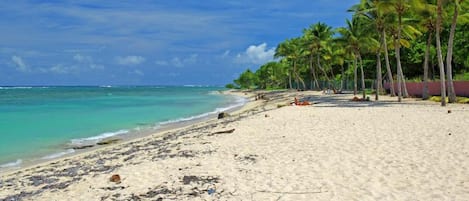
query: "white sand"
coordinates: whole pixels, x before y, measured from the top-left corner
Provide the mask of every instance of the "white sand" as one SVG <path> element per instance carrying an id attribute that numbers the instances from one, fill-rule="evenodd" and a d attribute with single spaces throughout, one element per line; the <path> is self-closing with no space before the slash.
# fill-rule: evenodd
<path id="1" fill-rule="evenodd" d="M 174 200 L 391 200 L 469 200 L 469 107 L 465 105 L 451 105 L 442 108 L 436 103 L 408 100 L 401 104 L 396 103 L 395 98 L 383 97 L 384 101 L 360 103 L 347 101 L 353 96 L 347 95 L 324 95 L 314 92 L 292 92 L 269 95 L 270 102 L 257 101 L 249 104 L 249 110 L 226 119 L 207 122 L 177 131 L 171 131 L 167 140 L 154 136 L 73 157 L 36 168 L 31 168 L 1 176 L 0 181 L 0 199 L 22 193 L 25 200 L 155 200 L 159 198 Z M 312 106 L 288 106 L 276 109 L 278 104 L 285 104 L 293 100 L 292 96 L 307 97 L 318 103 Z M 108 180 L 114 174 L 119 174 L 123 180 L 119 185 Z M 213 134 L 214 132 L 234 129 L 234 133 Z M 43 182 L 34 181 L 30 176 L 42 176 Z M 35 195 L 24 196 L 28 192 Z"/>

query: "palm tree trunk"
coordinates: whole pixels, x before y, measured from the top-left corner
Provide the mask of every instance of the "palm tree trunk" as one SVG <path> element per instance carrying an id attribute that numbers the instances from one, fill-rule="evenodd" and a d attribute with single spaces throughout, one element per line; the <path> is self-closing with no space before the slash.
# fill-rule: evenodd
<path id="1" fill-rule="evenodd" d="M 322 67 L 320 63 L 320 56 L 321 55 L 317 54 L 317 64 L 319 69 L 323 72 L 326 79 L 329 85 L 330 85 L 330 79 L 328 75 L 327 74 L 327 73 Z"/>
<path id="2" fill-rule="evenodd" d="M 292 82 L 291 73 L 292 72 L 288 73 L 289 85 L 289 89 L 292 89 Z"/>
<path id="3" fill-rule="evenodd" d="M 400 47 L 402 23 L 402 18 L 401 14 L 399 14 L 398 19 L 398 26 L 397 41 L 395 41 L 395 54 L 397 64 L 398 78 L 398 102 L 401 102 L 402 100 L 402 84 L 404 81 L 404 89 L 405 87 L 405 82 L 403 74 L 402 69 L 400 58 Z"/>
<path id="4" fill-rule="evenodd" d="M 445 74 L 443 61 L 442 54 L 440 38 L 440 32 L 442 17 L 442 0 L 437 0 L 437 15 L 436 34 L 437 56 L 438 60 L 438 64 L 440 71 L 440 77 L 441 97 L 441 106 L 446 106 L 446 93 L 445 78 Z"/>
<path id="5" fill-rule="evenodd" d="M 456 101 L 456 95 L 453 82 L 452 73 L 452 63 L 451 65 L 452 60 L 453 44 L 455 31 L 457 19 L 458 17 L 458 8 L 456 4 L 454 7 L 454 13 L 453 17 L 452 22 L 449 39 L 448 42 L 448 47 L 446 59 L 446 71 L 448 82 L 448 98 L 449 98 L 448 102 L 451 103 L 455 103 Z"/>
<path id="6" fill-rule="evenodd" d="M 303 88 L 302 87 L 303 90 L 306 89 L 306 85 L 303 79 L 302 77 L 301 79 L 301 77 L 298 72 L 296 75 L 300 83 L 302 84 Z M 299 85 L 299 83 L 297 84 Z M 297 87 L 299 88 L 299 86 Z"/>
<path id="7" fill-rule="evenodd" d="M 365 79 L 363 65 L 361 54 L 358 54 L 360 63 L 361 76 L 361 80 L 362 94 L 364 100 L 366 98 L 365 83 Z"/>
<path id="8" fill-rule="evenodd" d="M 341 79 L 340 90 L 338 91 L 342 91 L 344 89 L 345 77 L 344 65 L 342 63 L 341 68 Z"/>
<path id="9" fill-rule="evenodd" d="M 386 68 L 388 76 L 390 83 L 390 89 L 391 95 L 392 97 L 396 95 L 394 86 L 394 82 L 390 65 L 388 49 L 387 45 L 386 36 L 385 30 L 383 28 L 382 33 L 382 42 L 384 47 L 385 57 Z"/>
<path id="10" fill-rule="evenodd" d="M 358 89 L 357 84 L 357 58 L 355 55 L 354 64 L 354 96 L 358 95 L 357 94 L 357 87 Z"/>
<path id="11" fill-rule="evenodd" d="M 401 68 L 401 70 L 402 76 L 401 74 L 402 82 L 402 86 L 403 96 L 404 98 L 408 98 L 409 96 L 408 91 L 406 85 L 406 79 L 404 75 L 403 76 L 403 71 Z"/>
<path id="12" fill-rule="evenodd" d="M 403 74 L 399 71 L 403 70 L 400 67 L 400 57 L 399 46 L 398 44 L 400 40 L 394 42 L 396 58 L 397 62 L 397 78 L 398 98 L 398 102 L 401 102 L 402 100 L 402 90 L 401 83 L 402 85 L 402 80 L 401 76 Z"/>
<path id="13" fill-rule="evenodd" d="M 293 74 L 295 78 L 296 89 L 298 90 L 299 88 L 299 82 L 297 74 L 296 63 L 296 61 L 293 61 Z"/>
<path id="14" fill-rule="evenodd" d="M 303 87 L 303 89 L 306 89 L 306 86 L 304 81 L 301 77 L 296 69 L 296 60 L 294 63 L 295 75 L 297 87 L 297 90 L 301 89 L 300 88 L 299 84 L 301 83 Z"/>
<path id="15" fill-rule="evenodd" d="M 382 86 L 382 79 L 381 64 L 381 60 L 380 55 L 381 57 L 381 53 L 380 50 L 377 54 L 377 80 L 376 87 L 375 100 L 379 100 L 379 93 L 381 92 Z"/>
<path id="16" fill-rule="evenodd" d="M 427 41 L 425 53 L 424 64 L 423 69 L 424 67 L 423 84 L 422 100 L 426 100 L 429 98 L 428 79 L 428 67 L 429 53 L 432 40 L 432 31 L 429 31 Z"/>
<path id="17" fill-rule="evenodd" d="M 312 76 L 313 77 L 316 88 L 320 87 L 319 86 L 318 80 L 316 74 L 313 64 L 313 54 L 311 54 L 310 57 L 310 68 Z"/>

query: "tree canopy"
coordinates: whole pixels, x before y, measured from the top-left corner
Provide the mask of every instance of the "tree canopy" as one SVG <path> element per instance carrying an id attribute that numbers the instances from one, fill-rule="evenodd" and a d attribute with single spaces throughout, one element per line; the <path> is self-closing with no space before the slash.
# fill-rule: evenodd
<path id="1" fill-rule="evenodd" d="M 315 90 L 329 88 L 336 90 L 355 89 L 355 94 L 359 90 L 373 88 L 378 94 L 382 92 L 383 82 L 391 83 L 398 82 L 398 88 L 391 91 L 391 95 L 398 91 L 399 99 L 407 96 L 405 82 L 411 80 L 415 81 L 440 80 L 448 76 L 448 81 L 452 83 L 452 77 L 463 79 L 469 77 L 469 12 L 469 1 L 457 0 L 362 0 L 348 10 L 353 13 L 352 19 L 345 19 L 346 26 L 333 29 L 332 27 L 322 22 L 315 22 L 301 31 L 299 37 L 289 38 L 278 44 L 275 53 L 276 60 L 262 65 L 255 71 L 246 70 L 234 81 L 235 87 L 242 88 L 276 89 L 281 88 L 308 90 Z M 446 61 L 442 66 L 438 59 L 439 50 Z M 386 64 L 386 68 L 382 69 L 381 64 Z"/>

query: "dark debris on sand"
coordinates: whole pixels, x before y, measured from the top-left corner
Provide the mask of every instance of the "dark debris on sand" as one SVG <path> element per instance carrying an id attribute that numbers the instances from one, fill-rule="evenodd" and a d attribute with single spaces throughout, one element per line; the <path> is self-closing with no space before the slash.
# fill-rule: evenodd
<path id="1" fill-rule="evenodd" d="M 101 150 L 88 154 L 83 157 L 71 158 L 49 163 L 46 170 L 40 166 L 35 166 L 24 172 L 31 172 L 30 175 L 19 171 L 6 176 L 6 179 L 0 179 L 0 190 L 10 190 L 18 193 L 4 197 L 0 197 L 0 201 L 12 201 L 30 199 L 46 191 L 62 191 L 67 189 L 68 187 L 81 180 L 83 176 L 89 175 L 108 174 L 127 164 L 136 164 L 131 161 L 136 158 L 151 161 L 163 160 L 176 157 L 191 158 L 206 154 L 212 154 L 215 150 L 202 151 L 186 150 L 180 150 L 182 145 L 174 141 L 182 137 L 186 137 L 199 138 L 210 135 L 215 137 L 219 134 L 228 134 L 233 133 L 234 129 L 229 130 L 218 133 L 211 131 L 221 125 L 224 127 L 231 123 L 247 117 L 251 115 L 267 111 L 265 107 L 248 111 L 240 115 L 233 115 L 213 122 L 208 124 L 197 124 L 183 130 L 167 133 L 161 137 L 157 137 L 147 142 L 144 140 L 127 143 L 123 143 L 111 149 Z M 119 194 L 115 194 L 107 197 L 101 197 L 101 200 L 139 200 L 142 198 L 155 200 L 168 199 L 179 200 L 176 198 L 181 198 L 200 195 L 206 193 L 219 196 L 221 192 L 216 191 L 211 185 L 218 182 L 220 178 L 213 176 L 199 176 L 189 175 L 181 178 L 181 183 L 192 187 L 189 189 L 173 189 L 169 187 L 162 186 L 152 189 L 145 194 L 137 195 L 132 194 L 125 196 Z M 257 159 L 257 155 L 247 155 L 236 159 L 248 163 L 255 163 Z M 264 95 L 266 100 L 270 100 L 286 98 L 275 93 L 265 93 Z M 25 186 L 35 187 L 30 191 L 25 191 L 21 189 Z M 109 191 L 117 190 L 122 187 L 116 187 L 102 190 Z M 109 165 L 112 160 L 114 162 L 119 161 L 118 165 Z M 87 159 L 87 162 L 83 162 L 82 158 Z M 112 156 L 105 158 L 101 156 Z M 211 142 L 204 142 L 205 145 Z"/>

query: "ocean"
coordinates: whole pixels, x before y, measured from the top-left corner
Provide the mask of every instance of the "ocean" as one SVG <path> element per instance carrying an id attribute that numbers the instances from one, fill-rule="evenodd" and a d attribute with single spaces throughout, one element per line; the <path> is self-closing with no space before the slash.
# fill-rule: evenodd
<path id="1" fill-rule="evenodd" d="M 218 87 L 186 86 L 182 87 L 168 86 L 141 86 L 135 87 L 123 86 L 119 87 L 109 86 L 90 87 L 0 87 L 0 169 L 5 168 L 19 167 L 26 162 L 51 159 L 73 153 L 73 146 L 95 143 L 105 138 L 121 135 L 128 136 L 136 135 L 142 132 L 153 132 L 164 125 L 203 118 L 244 104 L 245 100 L 239 97 L 224 95 L 218 92 L 225 89 Z"/>

